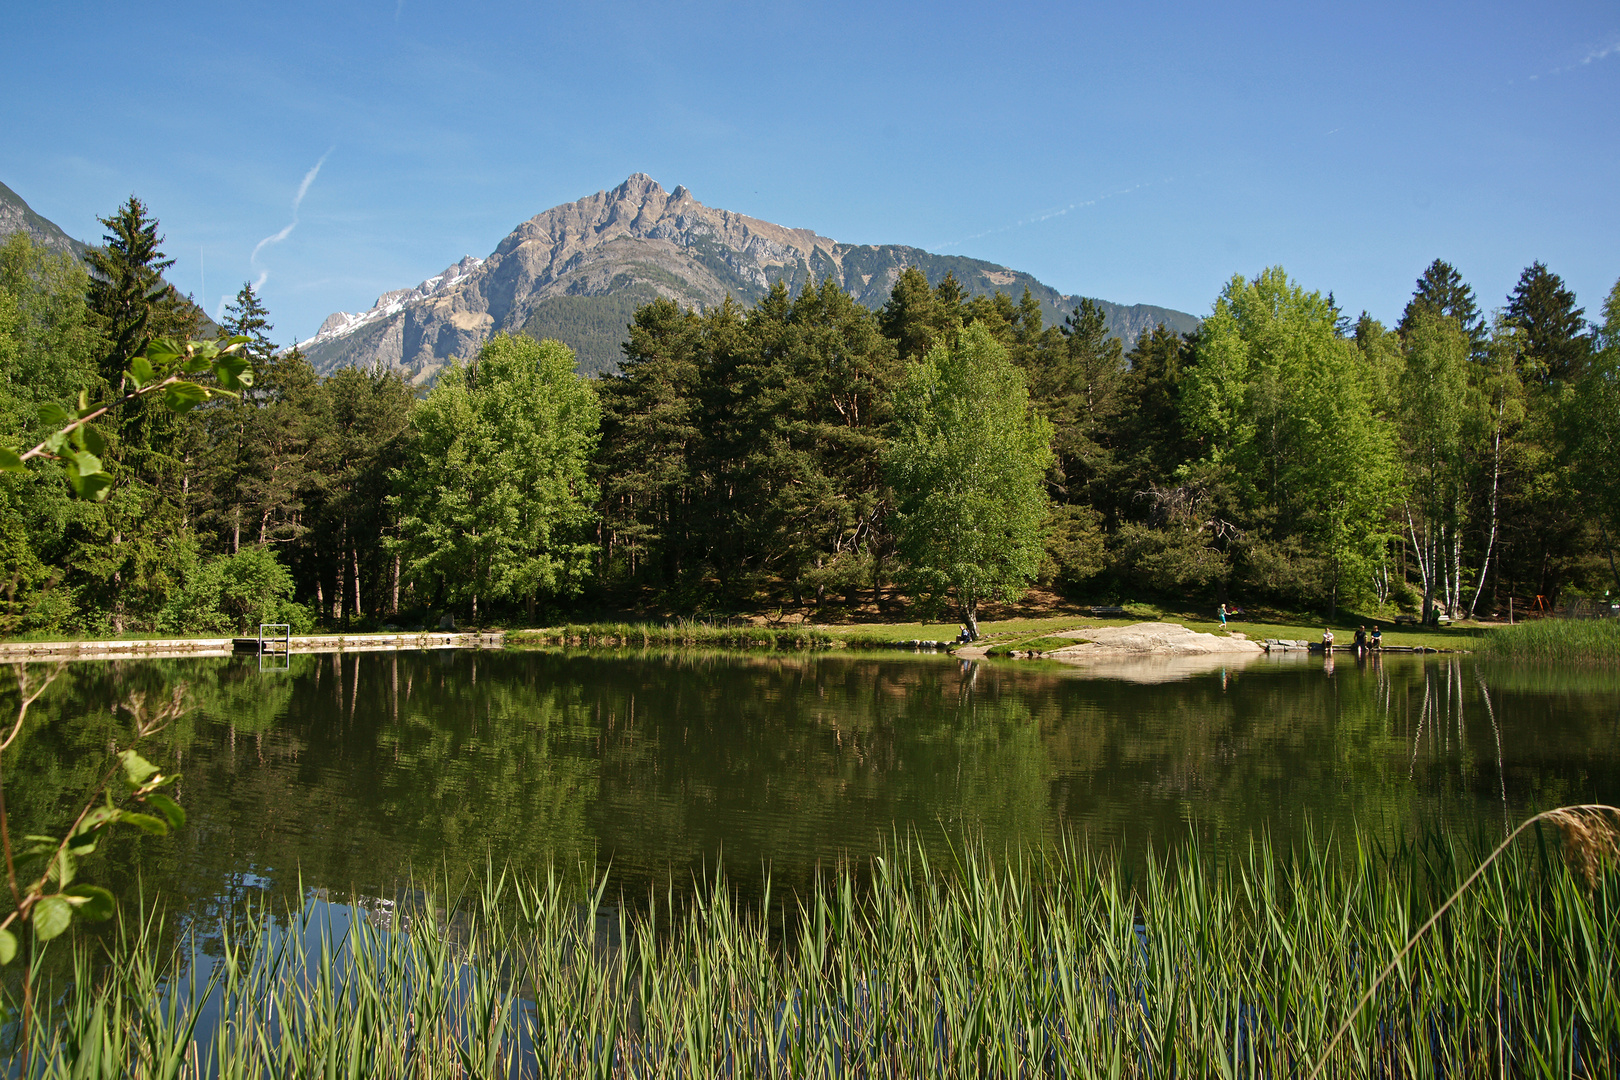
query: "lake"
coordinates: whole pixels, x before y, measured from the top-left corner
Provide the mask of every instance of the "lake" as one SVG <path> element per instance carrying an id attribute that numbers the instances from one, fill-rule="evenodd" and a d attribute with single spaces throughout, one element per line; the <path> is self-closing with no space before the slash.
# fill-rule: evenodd
<path id="1" fill-rule="evenodd" d="M 122 890 L 157 889 L 200 912 L 252 892 L 392 895 L 407 877 L 482 867 L 488 856 L 526 870 L 595 856 L 629 892 L 674 881 L 679 888 L 723 859 L 733 882 L 746 888 L 768 864 L 777 882 L 798 883 L 844 856 L 866 857 L 909 831 L 938 852 L 967 835 L 999 850 L 1071 835 L 1140 853 L 1197 838 L 1206 851 L 1239 849 L 1263 832 L 1280 845 L 1357 825 L 1384 835 L 1442 825 L 1496 833 L 1534 811 L 1569 802 L 1620 802 L 1620 672 L 1494 667 L 1465 658 L 1390 657 L 1376 663 L 1291 656 L 1231 666 L 1153 663 L 1089 669 L 1039 661 L 962 662 L 946 656 L 860 653 L 770 654 L 446 651 L 294 656 L 287 672 L 260 672 L 256 657 L 73 663 L 34 709 L 26 734 L 7 756 L 6 794 L 17 831 L 59 828 L 129 723 L 111 707 L 134 692 L 155 695 L 182 681 L 195 708 L 150 744 L 147 756 L 184 774 L 177 794 L 191 819 L 173 838 L 122 837 L 87 875 Z"/>

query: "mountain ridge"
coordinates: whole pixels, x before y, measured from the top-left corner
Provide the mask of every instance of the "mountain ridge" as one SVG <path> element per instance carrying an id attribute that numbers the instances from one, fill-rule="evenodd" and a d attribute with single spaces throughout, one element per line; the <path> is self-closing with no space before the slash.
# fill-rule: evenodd
<path id="1" fill-rule="evenodd" d="M 1058 321 L 1080 302 L 1024 273 L 981 260 L 935 254 L 907 245 L 845 245 L 810 230 L 785 226 L 699 203 L 683 184 L 668 192 L 647 174 L 636 173 L 616 187 L 549 209 L 517 225 L 485 259 L 467 256 L 414 288 L 385 292 L 367 313 L 334 312 L 300 347 L 322 374 L 346 366 L 394 368 L 418 383 L 430 382 L 452 357 L 471 357 L 488 337 L 505 332 L 557 338 L 574 347 L 582 372 L 613 371 L 628 320 L 638 306 L 662 295 L 689 307 L 708 308 L 730 296 L 751 304 L 779 281 L 792 292 L 829 276 L 866 307 L 881 307 L 904 268 L 917 265 L 934 284 L 953 272 L 970 296 L 1002 290 L 1017 298 L 1026 286 L 1041 304 L 1048 323 Z M 1197 328 L 1196 316 L 1152 305 L 1123 305 L 1099 300 L 1112 332 L 1128 344 L 1161 321 L 1180 332 Z"/>
<path id="2" fill-rule="evenodd" d="M 24 199 L 4 183 L 0 183 L 0 240 L 17 232 L 25 232 L 34 243 L 58 252 L 68 254 L 79 260 L 89 251 L 89 246 L 73 238 L 53 222 L 34 211 Z"/>

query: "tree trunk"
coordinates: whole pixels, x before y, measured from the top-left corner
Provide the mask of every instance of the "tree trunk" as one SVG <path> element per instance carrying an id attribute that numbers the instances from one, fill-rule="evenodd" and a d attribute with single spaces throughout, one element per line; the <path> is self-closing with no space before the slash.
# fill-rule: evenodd
<path id="1" fill-rule="evenodd" d="M 976 617 L 976 601 L 972 599 L 963 599 L 960 604 L 960 610 L 969 640 L 974 641 L 979 640 L 979 632 Z"/>
<path id="2" fill-rule="evenodd" d="M 317 603 L 316 607 L 321 619 L 324 621 L 327 616 L 327 609 L 325 604 L 323 583 L 319 572 L 317 572 L 315 583 L 316 595 Z"/>
<path id="3" fill-rule="evenodd" d="M 1425 625 L 1429 620 L 1433 599 L 1433 580 L 1430 572 L 1432 561 L 1432 552 L 1426 552 L 1424 545 L 1419 541 L 1409 507 L 1407 512 L 1409 531 L 1412 541 L 1412 547 L 1417 559 L 1423 587 L 1423 603 L 1421 617 Z"/>
<path id="4" fill-rule="evenodd" d="M 241 519 L 241 509 L 238 507 L 233 509 L 233 530 L 232 551 L 233 555 L 238 554 L 240 547 Z"/>
<path id="5" fill-rule="evenodd" d="M 1502 406 L 1499 405 L 1498 419 L 1494 438 L 1492 488 L 1490 500 L 1490 524 L 1477 587 L 1467 613 L 1468 618 L 1473 619 L 1488 575 L 1491 559 L 1498 530 L 1498 501 L 1500 470 L 1500 453 Z"/>
<path id="6" fill-rule="evenodd" d="M 392 575 L 391 614 L 398 614 L 399 608 L 401 559 L 397 552 L 393 556 Z"/>
<path id="7" fill-rule="evenodd" d="M 1611 573 L 1615 580 L 1617 588 L 1620 588 L 1620 572 L 1616 572 L 1616 562 L 1612 544 L 1606 530 L 1606 525 L 1600 512 L 1598 518 L 1600 526 L 1600 532 L 1608 557 Z"/>

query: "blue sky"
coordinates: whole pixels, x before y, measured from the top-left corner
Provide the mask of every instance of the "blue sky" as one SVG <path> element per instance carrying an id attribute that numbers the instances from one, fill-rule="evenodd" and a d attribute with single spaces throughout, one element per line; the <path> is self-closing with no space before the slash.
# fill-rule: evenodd
<path id="1" fill-rule="evenodd" d="M 1488 310 L 1502 304 L 1522 268 L 1538 258 L 1563 276 L 1593 316 L 1620 273 L 1620 5 L 1608 4 L 716 4 L 318 3 L 216 3 L 9 5 L 0 179 L 76 237 L 98 240 L 96 220 L 133 191 L 161 218 L 176 282 L 213 310 L 245 280 L 259 281 L 281 342 L 310 336 L 329 311 L 366 309 L 381 291 L 414 284 L 466 254 L 485 255 L 521 220 L 644 171 L 711 204 L 856 243 L 904 243 L 1006 263 L 1067 292 L 1205 313 L 1226 278 L 1280 263 L 1306 287 L 1333 291 L 1344 308 L 1396 320 L 1418 274 L 1436 256 L 1456 264 Z"/>

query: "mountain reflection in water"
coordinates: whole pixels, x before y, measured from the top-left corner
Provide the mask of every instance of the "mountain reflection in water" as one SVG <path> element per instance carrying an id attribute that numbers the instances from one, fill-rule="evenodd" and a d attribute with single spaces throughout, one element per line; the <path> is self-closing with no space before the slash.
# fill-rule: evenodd
<path id="1" fill-rule="evenodd" d="M 203 913 L 262 889 L 293 899 L 301 887 L 390 897 L 409 876 L 460 875 L 491 858 L 524 871 L 595 857 L 627 892 L 687 883 L 723 858 L 733 883 L 747 888 L 768 864 L 778 885 L 791 887 L 844 856 L 866 857 L 909 830 L 941 855 L 961 835 L 979 836 L 993 852 L 1069 834 L 1142 852 L 1197 836 L 1206 849 L 1237 849 L 1263 831 L 1279 844 L 1357 823 L 1378 834 L 1439 824 L 1495 831 L 1535 810 L 1569 802 L 1620 802 L 1620 674 L 1490 667 L 1467 658 L 1300 661 L 1078 668 L 1039 662 L 961 662 L 949 657 L 560 652 L 295 655 L 288 673 L 260 673 L 252 658 L 75 663 L 31 712 L 28 731 L 8 755 L 7 794 L 15 833 L 57 827 L 126 727 L 111 707 L 131 693 L 186 682 L 196 709 L 161 735 L 148 756 L 180 769 L 189 825 L 169 839 L 123 837 L 85 873 L 124 891 L 140 880 Z"/>

